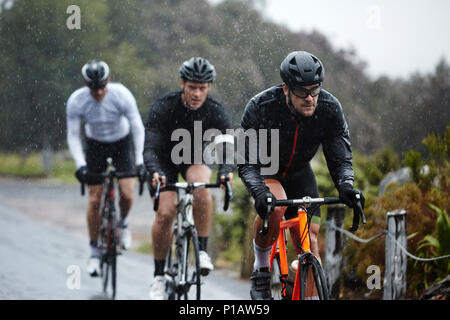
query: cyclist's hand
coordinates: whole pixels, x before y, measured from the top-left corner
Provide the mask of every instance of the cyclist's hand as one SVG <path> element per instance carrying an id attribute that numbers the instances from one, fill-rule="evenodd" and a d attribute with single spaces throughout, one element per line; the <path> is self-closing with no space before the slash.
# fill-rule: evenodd
<path id="1" fill-rule="evenodd" d="M 225 181 L 227 177 L 230 184 L 231 187 L 233 183 L 233 174 L 232 172 L 226 173 L 220 173 L 219 171 L 217 182 L 225 182 Z M 225 189 L 225 186 L 223 185 L 220 186 L 222 187 L 220 188 Z"/>
<path id="2" fill-rule="evenodd" d="M 364 209 L 365 199 L 363 195 L 359 190 L 354 189 L 352 188 L 354 187 L 347 183 L 343 183 L 339 188 L 339 197 L 343 203 L 352 208 L 355 209 L 357 206 L 358 201 L 360 201 L 363 211 Z M 359 194 L 359 198 L 358 200 L 357 194 Z"/>
<path id="3" fill-rule="evenodd" d="M 80 169 L 79 167 L 75 173 L 76 178 L 77 178 L 80 183 L 86 183 L 88 170 L 87 166 L 81 166 Z"/>
<path id="4" fill-rule="evenodd" d="M 144 165 L 142 164 L 140 164 L 136 166 L 136 171 L 138 178 L 141 183 L 144 183 L 146 181 L 147 171 Z"/>
<path id="5" fill-rule="evenodd" d="M 267 192 L 261 192 L 255 199 L 255 207 L 258 214 L 263 220 L 267 215 L 268 211 L 268 207 L 269 205 L 267 200 L 270 198 L 272 199 L 271 203 L 274 203 L 276 200 L 275 196 L 269 191 L 265 191 Z"/>
<path id="6" fill-rule="evenodd" d="M 158 182 L 161 182 L 161 187 L 165 187 L 166 179 L 166 177 L 164 173 L 160 172 L 154 172 L 153 175 L 152 180 L 152 184 L 153 188 L 156 188 Z"/>

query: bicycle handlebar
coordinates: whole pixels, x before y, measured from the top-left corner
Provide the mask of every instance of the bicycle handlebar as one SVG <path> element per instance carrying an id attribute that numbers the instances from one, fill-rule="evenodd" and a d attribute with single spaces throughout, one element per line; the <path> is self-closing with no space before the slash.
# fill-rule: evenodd
<path id="1" fill-rule="evenodd" d="M 275 202 L 271 203 L 272 198 L 267 199 L 269 204 L 268 208 L 268 212 L 263 220 L 263 228 L 259 231 L 259 235 L 262 236 L 266 235 L 269 229 L 269 217 L 272 210 L 277 206 L 282 206 L 291 207 L 303 205 L 308 206 L 312 205 L 316 205 L 343 204 L 340 198 L 333 197 L 317 198 L 312 198 L 308 196 L 300 199 L 275 200 Z M 359 194 L 356 194 L 357 202 L 356 208 L 353 208 L 354 215 L 353 218 L 353 224 L 350 230 L 353 233 L 357 231 L 359 226 L 360 219 L 362 219 L 362 223 L 366 225 L 366 219 L 362 207 Z"/>
<path id="2" fill-rule="evenodd" d="M 89 173 L 85 176 L 90 177 L 99 178 L 99 177 L 103 179 L 107 178 L 107 177 L 120 179 L 121 178 L 132 178 L 137 177 L 139 178 L 139 175 L 135 172 L 118 172 L 114 170 L 112 170 L 108 172 L 110 173 L 103 172 L 105 173 Z M 144 187 L 144 183 L 146 179 L 139 179 L 139 193 L 140 197 L 143 193 Z M 81 195 L 84 196 L 85 192 L 85 184 L 84 182 L 80 182 L 81 186 Z"/>
<path id="3" fill-rule="evenodd" d="M 224 211 L 227 211 L 229 207 L 229 203 L 232 197 L 232 191 L 231 186 L 229 182 L 229 178 L 227 177 L 224 182 L 220 182 L 212 184 L 208 183 L 190 182 L 180 182 L 168 184 L 165 185 L 165 188 L 169 187 L 173 187 L 177 189 L 183 189 L 191 191 L 191 190 L 201 188 L 218 188 L 222 185 L 226 186 L 225 187 L 225 192 Z M 154 197 L 155 197 L 154 202 L 154 211 L 157 211 L 159 206 L 159 201 L 161 185 L 161 181 L 158 181 Z"/>

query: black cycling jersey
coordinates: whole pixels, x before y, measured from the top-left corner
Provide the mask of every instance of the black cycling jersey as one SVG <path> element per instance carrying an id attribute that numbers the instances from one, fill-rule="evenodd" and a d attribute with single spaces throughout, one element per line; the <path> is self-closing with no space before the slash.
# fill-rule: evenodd
<path id="1" fill-rule="evenodd" d="M 267 89 L 249 100 L 242 117 L 241 126 L 244 131 L 250 129 L 279 129 L 279 170 L 275 176 L 280 180 L 292 175 L 306 166 L 316 153 L 321 144 L 332 179 L 337 188 L 345 182 L 353 185 L 354 175 L 352 167 L 352 154 L 348 127 L 339 101 L 332 95 L 321 88 L 316 109 L 314 115 L 310 117 L 305 117 L 298 115 L 294 116 L 290 111 L 286 103 L 286 98 L 281 85 Z M 264 182 L 264 178 L 260 173 L 261 164 L 249 164 L 248 146 L 246 146 L 245 164 L 238 164 L 238 172 L 246 187 L 253 197 L 268 189 Z M 270 147 L 270 130 L 268 136 L 268 144 Z"/>
<path id="2" fill-rule="evenodd" d="M 194 164 L 194 121 L 201 121 L 202 131 L 202 138 L 204 132 L 209 129 L 217 129 L 225 134 L 227 129 L 231 129 L 231 120 L 229 115 L 221 103 L 220 103 L 208 95 L 203 105 L 199 108 L 195 110 L 190 109 L 183 104 L 181 97 L 182 91 L 168 93 L 157 100 L 151 107 L 145 129 L 144 160 L 145 166 L 152 176 L 154 172 L 164 172 L 164 168 L 169 164 L 163 163 L 169 161 L 173 147 L 179 143 L 179 141 L 171 141 L 171 137 L 174 130 L 179 129 L 184 129 L 188 130 L 191 136 L 191 163 Z M 232 172 L 235 168 L 235 165 L 223 164 L 219 164 L 219 172 L 224 173 Z M 203 142 L 203 147 L 211 142 Z"/>

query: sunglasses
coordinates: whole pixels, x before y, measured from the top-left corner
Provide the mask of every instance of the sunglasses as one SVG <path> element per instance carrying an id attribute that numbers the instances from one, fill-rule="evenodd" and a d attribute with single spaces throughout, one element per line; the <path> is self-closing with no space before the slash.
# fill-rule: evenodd
<path id="1" fill-rule="evenodd" d="M 306 89 L 302 87 L 294 87 L 290 88 L 290 90 L 296 97 L 304 99 L 308 97 L 308 95 L 311 95 L 311 97 L 316 97 L 320 92 L 321 86 L 319 85 L 310 89 Z"/>

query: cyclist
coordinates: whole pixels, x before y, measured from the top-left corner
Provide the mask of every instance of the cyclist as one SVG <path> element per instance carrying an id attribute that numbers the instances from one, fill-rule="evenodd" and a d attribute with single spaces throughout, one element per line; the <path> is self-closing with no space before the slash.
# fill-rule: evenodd
<path id="1" fill-rule="evenodd" d="M 355 193 L 361 193 L 353 188 L 354 176 L 352 165 L 352 154 L 348 127 L 339 101 L 331 94 L 321 87 L 324 77 L 324 68 L 322 62 L 312 54 L 302 51 L 293 51 L 281 62 L 280 73 L 283 83 L 268 89 L 256 95 L 248 102 L 241 120 L 241 126 L 244 131 L 251 129 L 279 129 L 279 168 L 276 174 L 269 176 L 263 176 L 260 171 L 262 166 L 259 162 L 255 164 L 249 164 L 247 152 L 245 164 L 238 165 L 238 172 L 247 189 L 255 200 L 255 207 L 258 214 L 254 222 L 254 248 L 255 260 L 251 277 L 251 289 L 250 294 L 252 299 L 271 299 L 269 264 L 270 248 L 278 236 L 280 220 L 284 216 L 291 219 L 296 213 L 296 208 L 277 207 L 270 216 L 268 233 L 264 236 L 257 234 L 262 228 L 262 219 L 267 215 L 268 198 L 276 199 L 297 198 L 305 196 L 319 197 L 315 176 L 309 164 L 321 144 L 332 179 L 339 192 L 339 196 L 343 202 L 351 207 L 356 205 Z M 310 243 L 312 252 L 319 258 L 317 239 L 320 225 L 320 209 L 313 212 L 310 228 Z M 294 243 L 298 243 L 298 237 L 291 233 Z M 364 199 L 361 194 L 363 204 Z"/>
<path id="2" fill-rule="evenodd" d="M 98 276 L 100 271 L 99 252 L 97 244 L 101 222 L 100 205 L 103 186 L 101 177 L 88 176 L 88 173 L 101 174 L 107 169 L 107 158 L 111 157 L 114 165 L 118 171 L 123 172 L 137 171 L 141 179 L 145 179 L 145 169 L 143 162 L 144 127 L 133 95 L 123 84 L 110 82 L 110 68 L 104 61 L 92 60 L 83 66 L 81 72 L 85 86 L 72 93 L 67 102 L 67 139 L 69 148 L 77 168 L 75 175 L 79 181 L 88 185 L 89 191 L 89 202 L 87 212 L 87 220 L 90 242 L 91 255 L 88 262 L 87 271 L 92 276 Z M 122 249 L 128 249 L 131 245 L 131 234 L 127 226 L 126 219 L 133 202 L 134 178 L 119 179 L 120 236 Z M 84 121 L 85 137 L 85 152 L 84 154 L 80 134 L 80 125 Z"/>
<path id="3" fill-rule="evenodd" d="M 156 101 L 151 108 L 146 125 L 144 152 L 144 160 L 151 179 L 151 195 L 153 196 L 157 182 L 161 181 L 163 187 L 168 183 L 173 183 L 177 182 L 179 172 L 189 182 L 201 182 L 208 183 L 211 176 L 211 165 L 205 163 L 204 159 L 195 161 L 195 154 L 203 151 L 206 145 L 195 146 L 195 139 L 191 139 L 191 158 L 183 162 L 173 161 L 171 153 L 177 142 L 171 140 L 172 133 L 178 129 L 186 129 L 194 138 L 196 128 L 194 122 L 201 121 L 202 136 L 207 129 L 216 129 L 223 134 L 215 136 L 215 141 L 223 141 L 220 145 L 226 148 L 232 145 L 233 141 L 225 130 L 231 127 L 231 120 L 223 105 L 208 94 L 212 84 L 216 77 L 215 67 L 207 59 L 200 57 L 193 57 L 182 64 L 179 70 L 181 90 L 167 93 Z M 159 206 L 152 228 L 152 241 L 155 263 L 154 279 L 151 285 L 149 295 L 151 299 L 164 299 L 164 290 L 165 286 L 164 269 L 165 259 L 171 238 L 172 224 L 176 215 L 176 206 L 177 194 L 173 189 L 167 188 L 161 192 Z M 202 275 L 207 275 L 214 268 L 207 251 L 207 243 L 212 212 L 212 198 L 209 189 L 197 189 L 194 193 L 194 221 L 199 236 L 200 264 Z M 232 184 L 234 165 L 219 163 L 218 178 L 222 182 L 227 176 Z"/>

